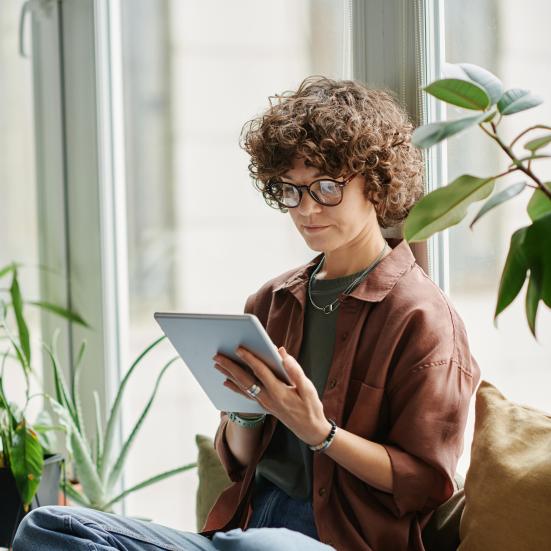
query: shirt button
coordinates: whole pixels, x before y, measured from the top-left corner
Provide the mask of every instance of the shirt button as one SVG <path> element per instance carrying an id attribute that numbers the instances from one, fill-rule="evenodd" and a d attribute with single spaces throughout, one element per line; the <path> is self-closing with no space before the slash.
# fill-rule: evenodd
<path id="1" fill-rule="evenodd" d="M 344 341 L 348 336 L 348 332 L 343 332 L 341 336 L 341 340 Z"/>
<path id="2" fill-rule="evenodd" d="M 323 487 L 321 487 L 318 492 L 320 496 L 324 496 L 326 492 L 326 489 Z"/>
<path id="3" fill-rule="evenodd" d="M 335 378 L 331 378 L 329 381 L 329 388 L 332 389 L 337 385 L 337 380 Z"/>

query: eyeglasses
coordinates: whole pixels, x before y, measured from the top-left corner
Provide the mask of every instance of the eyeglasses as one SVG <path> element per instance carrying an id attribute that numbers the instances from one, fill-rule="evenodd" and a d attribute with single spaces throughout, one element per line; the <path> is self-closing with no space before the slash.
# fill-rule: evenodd
<path id="1" fill-rule="evenodd" d="M 356 174 L 354 173 L 341 182 L 332 179 L 324 178 L 315 180 L 309 185 L 297 185 L 280 181 L 273 181 L 268 184 L 266 191 L 280 206 L 288 208 L 294 208 L 299 206 L 304 188 L 315 201 L 325 206 L 336 206 L 342 201 L 343 193 L 343 189 L 353 178 Z"/>

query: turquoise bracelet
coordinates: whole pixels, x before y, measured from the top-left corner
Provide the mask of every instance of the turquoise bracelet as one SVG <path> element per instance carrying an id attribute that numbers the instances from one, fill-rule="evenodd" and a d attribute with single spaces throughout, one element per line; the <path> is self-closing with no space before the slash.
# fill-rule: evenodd
<path id="1" fill-rule="evenodd" d="M 266 414 L 261 414 L 256 417 L 252 418 L 245 418 L 240 416 L 234 412 L 229 412 L 228 414 L 229 420 L 242 427 L 250 429 L 255 427 L 264 422 Z"/>

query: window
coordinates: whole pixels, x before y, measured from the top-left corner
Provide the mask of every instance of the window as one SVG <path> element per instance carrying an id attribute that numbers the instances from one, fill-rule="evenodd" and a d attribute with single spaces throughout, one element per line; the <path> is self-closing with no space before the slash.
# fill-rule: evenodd
<path id="1" fill-rule="evenodd" d="M 530 222 L 524 208 L 530 195 L 526 190 L 522 195 L 498 207 L 477 222 L 471 231 L 467 225 L 482 204 L 477 203 L 466 220 L 450 230 L 450 297 L 465 322 L 473 353 L 482 370 L 482 377 L 493 384 L 510 399 L 548 411 L 551 407 L 549 391 L 551 384 L 551 344 L 548 337 L 551 333 L 551 312 L 540 302 L 537 324 L 538 343 L 533 339 L 527 325 L 524 309 L 525 287 L 509 308 L 499 316 L 497 330 L 492 323 L 501 271 L 505 260 L 511 233 Z M 548 69 L 551 50 L 542 26 L 551 14 L 551 6 L 539 1 L 536 9 L 527 10 L 517 3 L 490 0 L 458 2 L 447 0 L 445 4 L 445 37 L 447 62 L 470 62 L 485 67 L 501 78 L 506 89 L 516 87 L 527 88 L 547 99 L 551 98 L 551 74 Z M 496 174 L 506 166 L 506 157 L 495 143 L 476 128 L 448 141 L 448 182 L 463 173 L 479 175 Z M 551 102 L 547 101 L 540 107 L 505 118 L 499 129 L 509 141 L 521 131 L 532 124 L 551 118 Z M 474 403 L 473 399 L 465 450 L 458 469 L 464 474 L 468 467 L 474 417 Z M 551 166 L 545 162 L 534 166 L 546 182 L 551 176 Z M 498 190 L 523 179 L 516 172 L 499 184 Z M 457 117 L 459 110 L 450 107 L 447 115 L 451 118 Z"/>
<path id="2" fill-rule="evenodd" d="M 269 278 L 314 256 L 298 236 L 289 218 L 266 206 L 248 176 L 247 155 L 238 146 L 241 126 L 268 106 L 268 95 L 295 88 L 307 74 L 322 74 L 342 79 L 346 46 L 344 1 L 289 0 L 277 3 L 262 1 L 232 2 L 124 0 L 122 4 L 127 193 L 130 336 L 131 358 L 161 333 L 153 317 L 154 310 L 242 313 L 246 298 Z M 194 436 L 197 432 L 214 435 L 220 416 L 181 362 L 167 372 L 151 415 L 134 449 L 126 480 L 128 487 L 152 474 L 196 460 Z M 194 470 L 146 489 L 127 499 L 127 514 L 146 516 L 181 529 L 194 529 L 194 502 L 197 477 Z M 127 433 L 135 417 L 137 404 L 146 402 L 161 361 L 139 371 L 133 383 L 124 425 Z M 168 344 L 160 356 L 174 354 Z"/>
<path id="3" fill-rule="evenodd" d="M 24 264 L 19 271 L 19 283 L 25 299 L 37 299 L 39 292 L 38 246 L 34 150 L 33 101 L 32 94 L 32 69 L 30 60 L 19 55 L 18 49 L 19 31 L 19 15 L 23 0 L 6 3 L 0 13 L 0 78 L 3 99 L 0 105 L 0 221 L 0 269 L 13 261 Z M 24 309 L 31 336 L 31 349 L 33 366 L 37 374 L 41 375 L 40 311 L 27 305 Z M 6 390 L 11 398 L 20 404 L 24 403 L 24 380 L 20 369 L 15 369 L 6 384 L 11 385 Z M 11 275 L 0 279 L 0 286 L 4 290 L 10 289 Z M 12 333 L 17 332 L 14 320 L 8 319 Z M 3 290 L 0 298 L 9 301 L 9 295 Z M 0 340 L 0 350 L 5 350 L 4 343 Z M 33 405 L 40 406 L 39 401 L 35 400 Z"/>

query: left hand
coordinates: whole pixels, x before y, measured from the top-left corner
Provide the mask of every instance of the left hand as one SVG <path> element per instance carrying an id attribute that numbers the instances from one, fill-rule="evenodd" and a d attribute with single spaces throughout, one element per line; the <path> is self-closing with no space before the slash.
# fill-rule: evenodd
<path id="1" fill-rule="evenodd" d="M 278 349 L 282 359 L 284 368 L 292 384 L 288 384 L 280 380 L 265 363 L 246 348 L 238 347 L 235 352 L 247 365 L 257 379 L 256 383 L 261 387 L 260 393 L 254 398 L 263 408 L 282 422 L 300 439 L 310 445 L 317 445 L 326 438 L 331 429 L 331 425 L 325 416 L 323 410 L 323 405 L 313 384 L 294 357 L 288 354 L 283 346 Z M 216 354 L 213 358 L 216 362 L 214 366 L 228 378 L 223 384 L 232 390 L 251 398 L 244 390 L 250 385 L 250 374 L 229 358 L 221 354 Z"/>

